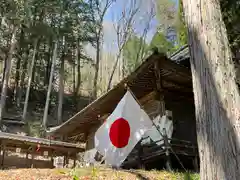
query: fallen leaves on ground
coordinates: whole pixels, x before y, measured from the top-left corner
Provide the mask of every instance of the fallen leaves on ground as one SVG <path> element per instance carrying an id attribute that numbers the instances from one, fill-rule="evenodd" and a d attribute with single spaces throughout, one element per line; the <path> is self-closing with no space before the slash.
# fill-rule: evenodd
<path id="1" fill-rule="evenodd" d="M 114 170 L 107 168 L 81 168 L 77 169 L 20 169 L 4 170 L 0 171 L 0 180 L 186 180 L 186 174 L 178 173 L 172 173 L 164 171 L 154 171 L 132 170 Z M 190 180 L 197 180 L 199 179 L 198 175 L 192 174 Z"/>

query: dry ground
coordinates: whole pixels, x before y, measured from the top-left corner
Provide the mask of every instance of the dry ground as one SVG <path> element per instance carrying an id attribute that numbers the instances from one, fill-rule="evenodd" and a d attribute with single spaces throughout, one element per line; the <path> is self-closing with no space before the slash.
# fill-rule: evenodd
<path id="1" fill-rule="evenodd" d="M 104 168 L 81 168 L 73 170 L 67 169 L 22 169 L 4 170 L 0 171 L 0 180 L 102 180 L 100 179 L 109 180 L 165 180 L 200 180 L 197 174 L 170 173 L 163 171 L 145 171 L 141 170 L 127 171 L 122 170 L 118 171 Z"/>

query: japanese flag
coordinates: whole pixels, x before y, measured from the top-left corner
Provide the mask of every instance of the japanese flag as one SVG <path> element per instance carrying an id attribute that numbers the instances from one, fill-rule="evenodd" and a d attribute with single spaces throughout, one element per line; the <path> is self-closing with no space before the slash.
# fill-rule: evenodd
<path id="1" fill-rule="evenodd" d="M 105 162 L 110 165 L 117 167 L 120 167 L 123 162 L 138 142 L 142 137 L 145 132 L 152 127 L 152 123 L 148 115 L 141 108 L 132 95 L 128 90 L 117 106 L 113 112 L 107 119 L 103 125 L 99 128 L 95 134 L 95 147 L 99 152 L 101 154 L 105 157 Z"/>

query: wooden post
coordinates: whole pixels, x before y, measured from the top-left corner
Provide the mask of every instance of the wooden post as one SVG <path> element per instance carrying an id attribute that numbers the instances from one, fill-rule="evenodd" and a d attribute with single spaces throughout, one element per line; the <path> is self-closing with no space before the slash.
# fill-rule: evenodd
<path id="1" fill-rule="evenodd" d="M 0 156 L 2 161 L 2 155 L 1 157 L 2 153 L 1 154 L 2 150 L 2 142 L 1 140 L 0 151 Z"/>
<path id="2" fill-rule="evenodd" d="M 138 162 L 139 164 L 138 165 L 140 169 L 145 169 L 145 166 L 143 162 L 141 156 L 142 158 L 143 153 L 143 149 L 141 145 L 142 140 L 140 140 L 138 144 Z"/>
<path id="3" fill-rule="evenodd" d="M 32 146 L 31 153 L 31 168 L 35 167 L 34 166 L 34 148 Z"/>
<path id="4" fill-rule="evenodd" d="M 68 152 L 64 157 L 64 166 L 65 168 L 67 164 L 68 166 L 68 160 L 69 160 L 68 156 Z"/>
<path id="5" fill-rule="evenodd" d="M 66 164 L 68 167 L 69 163 L 69 154 L 68 152 L 66 159 Z"/>
<path id="6" fill-rule="evenodd" d="M 158 61 L 157 60 L 154 64 L 154 69 L 156 81 L 156 82 L 157 98 L 156 98 L 159 102 L 159 112 L 160 116 L 163 116 L 165 113 L 165 106 L 164 97 L 162 85 L 162 82 L 160 70 L 160 62 Z"/>
<path id="7" fill-rule="evenodd" d="M 193 162 L 194 168 L 196 172 L 199 172 L 199 167 L 198 160 L 198 156 L 195 156 L 193 160 Z"/>
<path id="8" fill-rule="evenodd" d="M 27 149 L 26 156 L 26 166 L 28 166 L 28 157 L 29 153 Z"/>
<path id="9" fill-rule="evenodd" d="M 77 154 L 75 153 L 73 161 L 73 166 L 75 169 L 76 165 Z"/>
<path id="10" fill-rule="evenodd" d="M 166 169 L 169 171 L 173 170 L 172 169 L 171 165 L 171 161 L 169 149 L 170 149 L 170 145 L 168 141 L 168 136 L 167 138 L 166 129 L 163 134 L 163 136 L 166 152 L 165 151 L 166 157 Z"/>
<path id="11" fill-rule="evenodd" d="M 2 153 L 1 166 L 2 170 L 4 168 L 4 164 L 5 152 L 5 146 L 2 142 L 1 147 Z"/>
<path id="12" fill-rule="evenodd" d="M 54 151 L 52 149 L 51 154 L 51 165 L 53 169 L 54 167 Z"/>

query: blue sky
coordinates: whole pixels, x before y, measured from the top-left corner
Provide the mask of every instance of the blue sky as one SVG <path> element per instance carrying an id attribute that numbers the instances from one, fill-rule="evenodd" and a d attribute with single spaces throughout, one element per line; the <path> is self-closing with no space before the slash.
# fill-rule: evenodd
<path id="1" fill-rule="evenodd" d="M 118 51 L 117 44 L 116 32 L 113 25 L 114 23 L 114 18 L 115 20 L 120 18 L 121 16 L 122 10 L 126 7 L 130 7 L 130 0 L 116 0 L 116 1 L 108 10 L 104 18 L 103 29 L 104 36 L 103 47 L 104 51 L 108 52 L 115 53 Z M 140 8 L 141 6 L 140 11 L 136 16 L 135 20 L 134 29 L 135 33 L 139 36 L 141 36 L 145 27 L 146 27 L 146 18 L 144 22 L 144 18 L 148 17 L 148 12 L 150 12 L 151 7 L 155 8 L 155 4 L 154 4 L 156 0 L 136 0 L 137 3 L 142 2 Z M 159 22 L 156 18 L 156 17 L 151 21 L 150 26 L 146 40 L 147 43 L 150 43 L 153 36 L 156 32 Z M 91 47 L 89 51 L 93 52 L 95 51 L 92 51 L 93 47 Z M 142 18 L 144 23 L 144 24 L 140 22 Z M 176 2 L 179 0 L 173 0 L 172 1 Z"/>
<path id="2" fill-rule="evenodd" d="M 130 1 L 128 0 L 120 0 L 122 1 L 118 1 L 111 6 L 107 12 L 104 19 L 104 49 L 114 48 L 112 47 L 116 46 L 116 33 L 113 26 L 114 20 L 119 19 L 119 17 L 121 17 L 122 10 L 127 7 L 127 8 L 130 7 Z M 151 7 L 155 7 L 151 4 L 155 0 L 135 0 L 139 3 L 140 9 L 139 13 L 135 16 L 135 21 L 134 25 L 135 33 L 139 35 L 140 37 L 143 33 L 143 31 L 146 26 L 147 21 L 146 20 L 149 16 L 149 12 L 151 11 Z M 155 18 L 151 20 L 150 25 L 149 32 L 148 32 L 146 41 L 149 43 L 151 40 L 153 35 L 155 34 L 158 23 L 156 19 Z"/>

